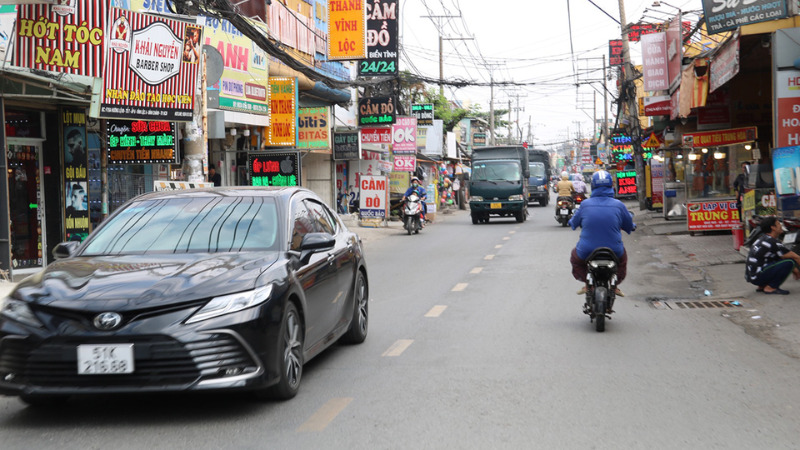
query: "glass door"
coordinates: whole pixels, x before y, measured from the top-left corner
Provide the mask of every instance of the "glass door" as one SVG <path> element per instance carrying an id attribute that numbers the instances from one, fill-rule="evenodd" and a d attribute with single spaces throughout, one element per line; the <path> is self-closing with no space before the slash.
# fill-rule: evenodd
<path id="1" fill-rule="evenodd" d="M 7 155 L 10 223 L 11 260 L 12 270 L 17 271 L 24 269 L 41 269 L 44 264 L 43 254 L 45 246 L 44 237 L 44 199 L 41 172 L 41 157 L 42 149 L 41 140 L 35 139 L 27 139 L 9 138 Z"/>

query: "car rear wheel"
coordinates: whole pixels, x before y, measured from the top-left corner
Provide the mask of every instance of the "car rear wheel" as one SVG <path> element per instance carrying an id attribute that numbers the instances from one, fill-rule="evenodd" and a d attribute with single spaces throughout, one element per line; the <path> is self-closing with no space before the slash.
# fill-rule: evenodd
<path id="1" fill-rule="evenodd" d="M 341 342 L 345 344 L 359 344 L 365 341 L 368 331 L 368 287 L 363 273 L 358 271 L 356 277 L 353 295 L 353 301 L 354 305 L 353 316 L 348 331 L 341 337 Z"/>
<path id="2" fill-rule="evenodd" d="M 263 397 L 281 400 L 285 400 L 295 397 L 299 389 L 303 368 L 303 328 L 301 318 L 293 302 L 288 302 L 283 315 L 279 337 L 279 353 L 278 364 L 280 377 L 278 383 L 268 388 L 264 393 Z"/>

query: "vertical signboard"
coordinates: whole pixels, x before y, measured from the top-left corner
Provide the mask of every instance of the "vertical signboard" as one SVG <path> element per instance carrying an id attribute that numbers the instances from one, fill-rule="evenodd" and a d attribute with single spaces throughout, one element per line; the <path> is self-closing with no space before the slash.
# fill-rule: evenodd
<path id="1" fill-rule="evenodd" d="M 412 117 L 398 117 L 396 122 L 392 127 L 392 149 L 394 154 L 416 154 L 416 133 L 417 125 L 416 118 Z"/>
<path id="2" fill-rule="evenodd" d="M 363 59 L 367 57 L 366 52 L 367 47 L 366 42 L 366 4 L 368 0 L 328 0 L 328 60 L 348 60 Z"/>
<path id="3" fill-rule="evenodd" d="M 269 126 L 265 145 L 270 146 L 296 146 L 297 98 L 297 79 L 285 77 L 269 77 L 270 91 L 270 126 Z"/>
<path id="4" fill-rule="evenodd" d="M 338 132 L 334 133 L 333 159 L 337 161 L 346 160 L 359 160 L 361 152 L 359 133 L 356 130 L 352 132 Z"/>
<path id="5" fill-rule="evenodd" d="M 411 110 L 412 112 L 412 116 L 416 118 L 418 127 L 429 126 L 433 126 L 434 114 L 434 104 L 430 103 L 424 104 L 412 104 Z"/>
<path id="6" fill-rule="evenodd" d="M 201 27 L 180 21 L 147 15 L 111 7 L 106 35 L 107 47 L 100 108 L 100 117 L 113 119 L 118 118 L 141 120 L 191 121 L 198 65 L 194 50 L 200 47 Z"/>
<path id="7" fill-rule="evenodd" d="M 367 0 L 366 4 L 367 20 L 367 59 L 358 63 L 358 76 L 393 76 L 398 74 L 398 0 Z"/>
<path id="8" fill-rule="evenodd" d="M 21 67 L 97 77 L 102 77 L 104 72 L 104 37 L 107 13 L 107 1 L 74 1 L 67 5 L 18 5 L 16 36 L 12 64 Z"/>
<path id="9" fill-rule="evenodd" d="M 64 234 L 66 240 L 83 241 L 89 233 L 88 185 L 87 170 L 87 148 L 86 121 L 87 115 L 85 110 L 74 108 L 65 108 L 60 110 L 64 146 L 63 153 L 65 207 Z"/>
<path id="10" fill-rule="evenodd" d="M 386 176 L 381 176 L 361 175 L 359 184 L 360 192 L 360 198 L 359 213 L 362 219 L 384 219 L 386 216 L 386 205 L 387 207 L 386 196 L 388 186 Z"/>
<path id="11" fill-rule="evenodd" d="M 622 60 L 623 46 L 623 40 L 609 40 L 609 66 L 621 66 L 623 62 Z"/>
<path id="12" fill-rule="evenodd" d="M 669 89 L 673 91 L 677 90 L 680 85 L 682 73 L 683 43 L 681 17 L 680 12 L 669 24 L 666 34 L 666 41 L 667 59 L 669 82 Z"/>
<path id="13" fill-rule="evenodd" d="M 618 197 L 636 196 L 638 193 L 636 182 L 636 170 L 624 170 L 616 172 L 617 192 Z"/>
<path id="14" fill-rule="evenodd" d="M 297 127 L 297 148 L 316 150 L 331 150 L 329 133 L 330 133 L 329 107 L 319 107 L 299 108 L 298 112 Z"/>
<path id="15" fill-rule="evenodd" d="M 301 174 L 299 152 L 270 152 L 268 153 L 253 153 L 249 155 L 248 161 L 249 173 L 252 186 L 300 186 Z"/>
<path id="16" fill-rule="evenodd" d="M 641 41 L 643 57 L 643 65 L 644 91 L 660 91 L 669 89 L 669 79 L 667 65 L 666 33 L 652 33 L 641 36 Z"/>

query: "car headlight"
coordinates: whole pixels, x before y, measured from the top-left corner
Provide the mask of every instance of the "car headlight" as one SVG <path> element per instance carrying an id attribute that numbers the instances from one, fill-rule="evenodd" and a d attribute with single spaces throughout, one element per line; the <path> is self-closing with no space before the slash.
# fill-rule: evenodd
<path id="1" fill-rule="evenodd" d="M 483 197 L 479 196 L 470 196 L 470 201 L 483 201 Z"/>
<path id="2" fill-rule="evenodd" d="M 0 300 L 0 314 L 8 319 L 39 328 L 43 328 L 43 325 L 33 313 L 27 302 L 22 301 L 6 297 Z"/>
<path id="3" fill-rule="evenodd" d="M 544 191 L 546 190 L 546 186 L 544 185 L 540 185 L 539 187 L 538 185 L 538 190 L 540 191 Z"/>
<path id="4" fill-rule="evenodd" d="M 521 201 L 524 199 L 522 195 L 513 195 L 509 196 L 509 201 Z"/>
<path id="5" fill-rule="evenodd" d="M 187 324 L 198 322 L 223 315 L 239 311 L 265 303 L 270 297 L 274 285 L 271 284 L 254 290 L 216 297 L 211 300 L 186 321 Z"/>

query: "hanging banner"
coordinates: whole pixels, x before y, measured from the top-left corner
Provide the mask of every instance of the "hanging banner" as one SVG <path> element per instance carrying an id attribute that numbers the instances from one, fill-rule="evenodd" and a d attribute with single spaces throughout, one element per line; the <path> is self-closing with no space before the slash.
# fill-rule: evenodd
<path id="1" fill-rule="evenodd" d="M 148 15 L 111 7 L 107 31 L 107 50 L 99 116 L 103 118 L 113 118 L 140 120 L 192 121 L 193 105 L 198 66 L 197 60 L 192 56 L 200 45 L 202 28 L 176 20 Z"/>
<path id="2" fill-rule="evenodd" d="M 266 138 L 265 146 L 285 146 L 292 147 L 296 145 L 297 139 L 297 79 L 285 77 L 269 77 L 270 91 L 270 124 Z"/>
<path id="3" fill-rule="evenodd" d="M 416 118 L 412 117 L 398 117 L 396 122 L 392 127 L 392 151 L 396 154 L 416 154 L 416 133 L 417 125 Z"/>
<path id="4" fill-rule="evenodd" d="M 365 59 L 367 55 L 366 34 L 367 36 L 366 17 L 366 1 L 360 0 L 328 0 L 328 60 L 346 60 Z"/>
<path id="5" fill-rule="evenodd" d="M 250 153 L 248 159 L 248 165 L 250 178 L 252 186 L 299 186 L 301 181 L 301 172 L 299 152 L 271 152 L 267 153 Z"/>
<path id="6" fill-rule="evenodd" d="M 389 125 L 395 123 L 396 118 L 395 107 L 394 108 L 395 101 L 394 97 L 368 97 L 359 99 L 358 110 L 358 126 L 383 125 Z"/>
<path id="7" fill-rule="evenodd" d="M 204 26 L 203 31 L 204 43 L 216 48 L 221 53 L 224 68 L 221 79 L 211 87 L 219 92 L 219 109 L 237 111 L 264 115 L 269 114 L 268 81 L 268 59 L 266 53 L 227 21 L 214 18 L 200 16 L 197 21 Z"/>
<path id="8" fill-rule="evenodd" d="M 681 14 L 679 14 L 671 20 L 665 34 L 666 44 L 669 86 L 669 90 L 674 93 L 681 85 L 683 49 L 683 30 L 681 20 Z"/>
<path id="9" fill-rule="evenodd" d="M 88 236 L 90 224 L 89 220 L 87 164 L 87 146 L 86 123 L 87 115 L 85 109 L 71 108 L 65 108 L 60 110 L 63 139 L 64 181 L 64 203 L 65 207 L 64 234 L 67 241 L 82 241 Z"/>
<path id="10" fill-rule="evenodd" d="M 338 132 L 334 133 L 334 138 L 333 157 L 335 161 L 348 160 L 359 160 L 361 152 L 359 133 L 356 131 L 352 132 Z"/>
<path id="11" fill-rule="evenodd" d="M 153 121 L 149 122 L 141 121 L 107 120 L 107 128 L 108 162 L 114 164 L 144 164 L 177 163 L 177 144 L 175 122 Z"/>
<path id="12" fill-rule="evenodd" d="M 667 90 L 669 86 L 669 81 L 667 63 L 666 33 L 651 33 L 641 37 L 641 41 L 643 64 L 644 91 L 660 91 Z"/>
<path id="13" fill-rule="evenodd" d="M 366 4 L 367 20 L 367 59 L 359 62 L 358 67 L 358 76 L 393 76 L 398 74 L 398 0 L 367 0 Z"/>
<path id="14" fill-rule="evenodd" d="M 738 33 L 735 38 L 730 41 L 715 55 L 710 64 L 709 75 L 709 93 L 714 92 L 715 90 L 729 81 L 739 72 L 739 55 L 740 43 Z"/>
<path id="15" fill-rule="evenodd" d="M 297 122 L 297 148 L 305 149 L 330 151 L 331 147 L 329 134 L 330 132 L 329 107 L 314 107 L 312 108 L 299 108 Z"/>
<path id="16" fill-rule="evenodd" d="M 18 5 L 17 23 L 12 65 L 28 68 L 96 77 L 102 77 L 104 73 L 104 37 L 107 13 L 107 1 L 77 1 L 73 1 L 66 5 Z"/>
<path id="17" fill-rule="evenodd" d="M 706 19 L 706 24 L 709 35 L 735 29 L 745 25 L 788 17 L 786 0 L 750 0 L 742 2 L 736 1 L 702 0 L 704 15 Z"/>

